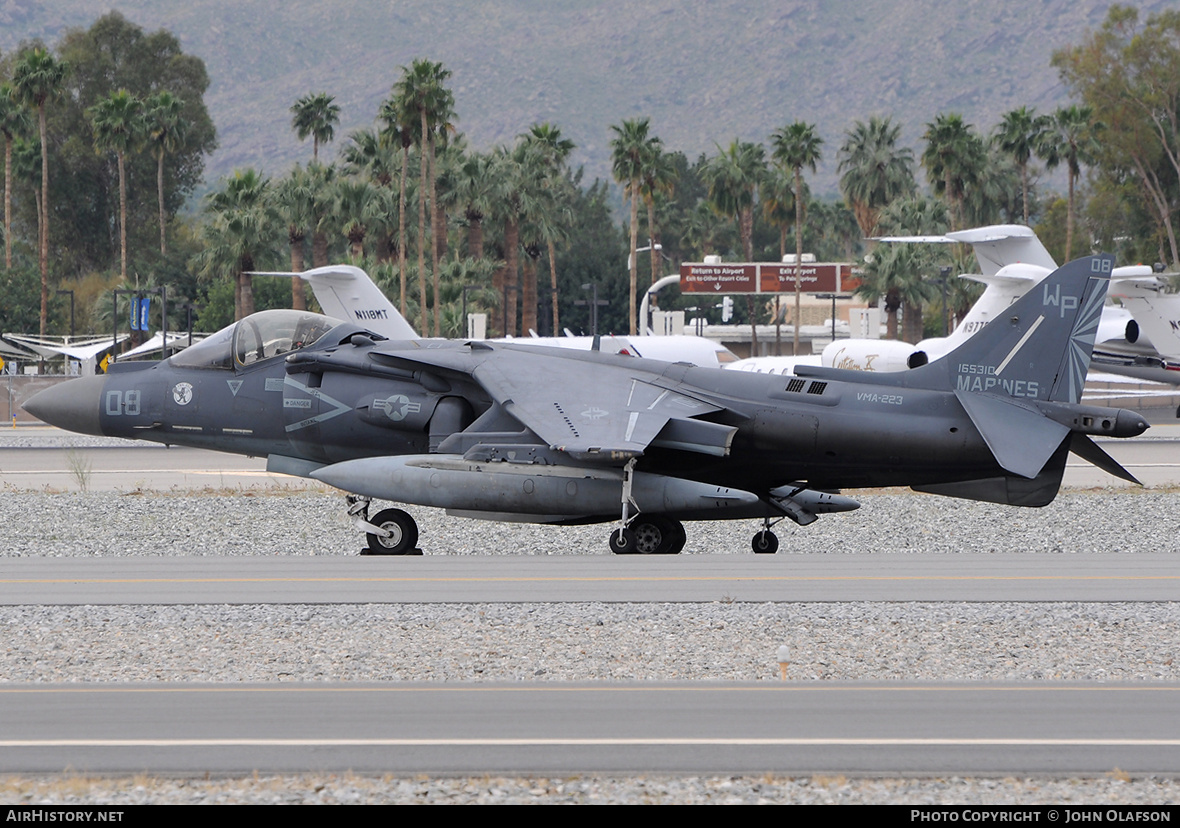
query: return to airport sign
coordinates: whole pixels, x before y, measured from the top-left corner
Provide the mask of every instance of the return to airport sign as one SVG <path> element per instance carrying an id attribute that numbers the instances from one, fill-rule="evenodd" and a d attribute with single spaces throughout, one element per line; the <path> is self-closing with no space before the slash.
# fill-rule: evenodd
<path id="1" fill-rule="evenodd" d="M 683 293 L 794 293 L 796 265 L 775 263 L 732 263 L 720 264 L 682 263 L 680 271 L 680 286 Z M 838 293 L 854 289 L 859 282 L 852 275 L 852 265 L 845 263 L 802 263 L 800 270 L 800 286 L 803 293 L 827 292 Z"/>

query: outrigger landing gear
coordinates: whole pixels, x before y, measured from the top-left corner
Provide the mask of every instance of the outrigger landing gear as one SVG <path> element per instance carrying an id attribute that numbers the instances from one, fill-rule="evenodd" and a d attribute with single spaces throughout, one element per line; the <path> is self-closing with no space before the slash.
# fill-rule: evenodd
<path id="1" fill-rule="evenodd" d="M 632 476 L 636 460 L 632 459 L 625 465 L 623 473 L 622 512 L 620 525 L 611 532 L 608 545 L 613 554 L 679 554 L 686 543 L 686 534 L 682 524 L 676 520 L 659 515 L 648 517 L 637 514 L 633 517 L 629 515 L 631 507 L 638 508 L 631 496 Z"/>
<path id="2" fill-rule="evenodd" d="M 392 508 L 383 510 L 370 520 L 368 510 L 371 498 L 349 494 L 346 498 L 348 505 L 348 513 L 353 519 L 353 525 L 365 533 L 367 538 L 367 548 L 362 550 L 361 555 L 422 555 L 422 551 L 416 548 L 418 537 L 418 528 L 412 516 L 403 510 Z"/>
<path id="3" fill-rule="evenodd" d="M 764 518 L 764 528 L 754 535 L 751 542 L 751 546 L 754 553 L 759 554 L 773 554 L 777 552 L 779 545 L 778 537 L 771 531 L 771 527 L 778 522 L 777 520 L 772 523 L 769 518 Z"/>

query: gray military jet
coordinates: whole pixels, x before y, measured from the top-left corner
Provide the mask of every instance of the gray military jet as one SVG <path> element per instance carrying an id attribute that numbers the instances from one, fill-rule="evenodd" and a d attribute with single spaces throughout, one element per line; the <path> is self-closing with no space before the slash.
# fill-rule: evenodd
<path id="1" fill-rule="evenodd" d="M 415 521 L 399 508 L 368 516 L 369 498 L 440 507 L 458 516 L 564 524 L 618 521 L 608 539 L 613 552 L 676 553 L 685 543 L 683 520 L 757 518 L 764 524 L 751 543 L 756 552 L 774 552 L 779 544 L 770 528 L 785 517 L 805 526 L 820 514 L 857 508 L 839 489 L 904 485 L 925 492 L 1021 506 L 1044 506 L 1056 496 L 1070 450 L 1117 477 L 1137 482 L 1089 436 L 1139 436 L 1148 424 L 1135 412 L 1079 404 L 1113 260 L 1099 255 L 1063 266 L 947 357 L 908 372 L 875 374 L 820 368 L 799 369 L 802 376 L 750 374 L 614 355 L 500 343 L 427 340 L 385 341 L 358 325 L 300 311 L 258 312 L 161 363 L 116 363 L 107 376 L 76 379 L 42 392 L 25 405 L 31 414 L 65 429 L 267 457 L 269 470 L 316 478 L 350 493 L 350 510 L 376 554 L 412 554 L 419 537 Z"/>

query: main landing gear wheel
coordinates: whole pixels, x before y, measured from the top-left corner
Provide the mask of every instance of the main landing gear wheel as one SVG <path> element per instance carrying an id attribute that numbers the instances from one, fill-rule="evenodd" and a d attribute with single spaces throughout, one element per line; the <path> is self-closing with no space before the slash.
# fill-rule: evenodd
<path id="1" fill-rule="evenodd" d="M 752 539 L 751 545 L 754 553 L 761 554 L 773 554 L 777 552 L 779 546 L 779 542 L 777 537 L 774 533 L 767 530 L 763 530 L 755 534 Z"/>
<path id="2" fill-rule="evenodd" d="M 371 532 L 366 535 L 370 554 L 379 555 L 409 555 L 414 553 L 418 538 L 418 528 L 413 518 L 404 511 L 392 508 L 381 511 L 369 522 L 389 532 L 389 536 L 385 538 Z"/>
<path id="3" fill-rule="evenodd" d="M 686 534 L 682 524 L 678 521 L 658 516 L 649 518 L 640 518 L 636 520 L 620 534 L 620 530 L 613 531 L 610 538 L 611 551 L 617 554 L 678 554 L 683 548 L 686 541 Z"/>

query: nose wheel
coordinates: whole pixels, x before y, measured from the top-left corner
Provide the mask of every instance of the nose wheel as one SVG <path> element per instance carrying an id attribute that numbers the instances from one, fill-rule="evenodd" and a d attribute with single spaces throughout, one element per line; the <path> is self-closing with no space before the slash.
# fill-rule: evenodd
<path id="1" fill-rule="evenodd" d="M 361 555 L 422 555 L 422 551 L 416 548 L 419 534 L 417 525 L 413 517 L 403 510 L 393 508 L 382 510 L 370 519 L 368 511 L 371 502 L 369 498 L 357 495 L 347 495 L 346 500 L 349 515 L 355 527 L 366 534 L 367 548 L 362 550 Z"/>
<path id="2" fill-rule="evenodd" d="M 418 538 L 418 528 L 413 518 L 407 513 L 399 509 L 390 508 L 380 511 L 370 522 L 386 534 L 367 533 L 366 536 L 370 555 L 409 555 L 414 554 Z"/>

